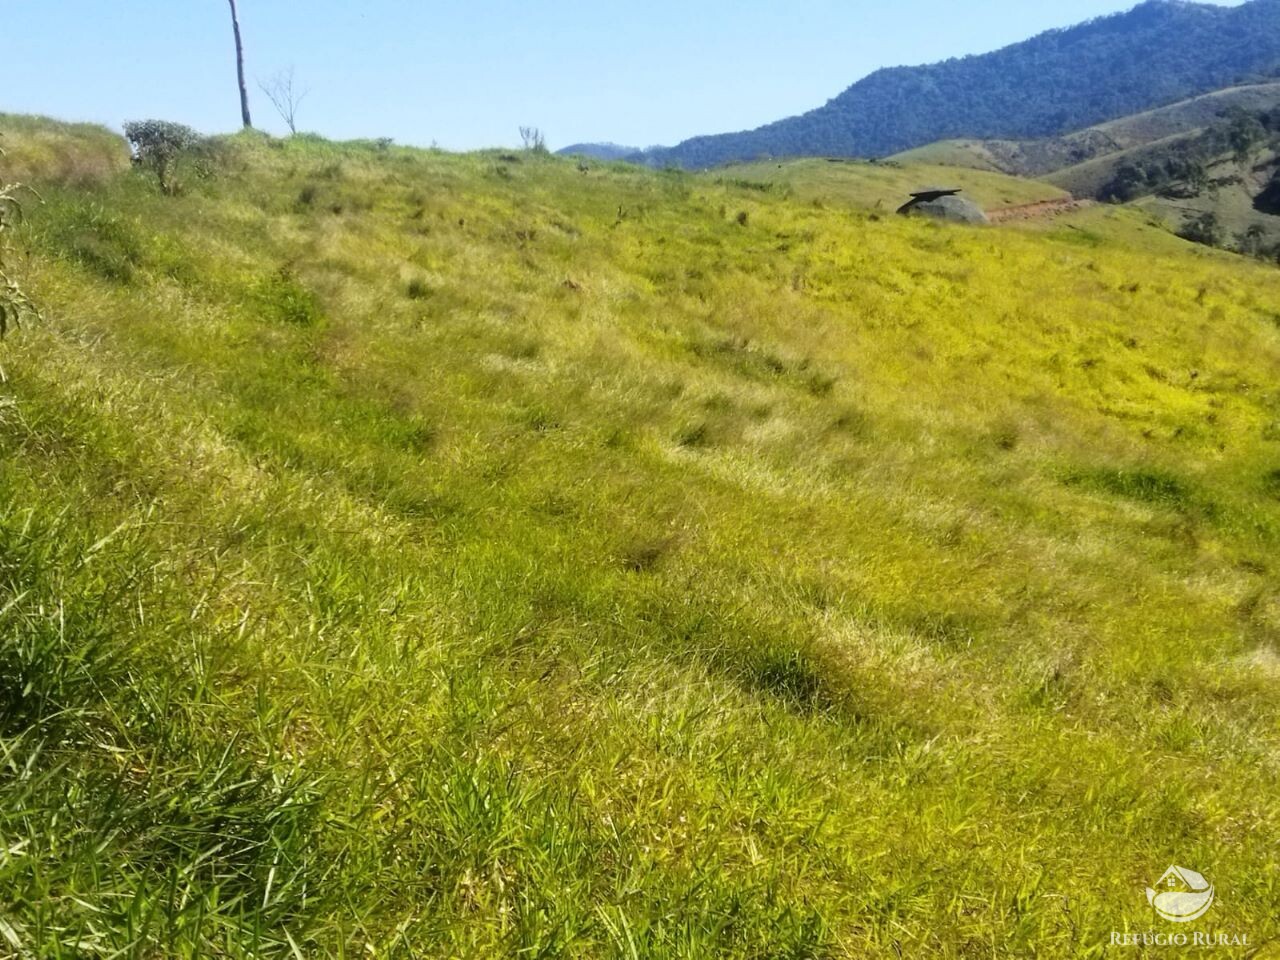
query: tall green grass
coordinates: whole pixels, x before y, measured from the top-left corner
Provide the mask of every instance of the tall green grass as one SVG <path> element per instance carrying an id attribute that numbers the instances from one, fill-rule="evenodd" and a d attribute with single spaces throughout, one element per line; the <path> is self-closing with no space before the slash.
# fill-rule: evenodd
<path id="1" fill-rule="evenodd" d="M 1279 275 L 1258 265 L 1189 247 L 1119 211 L 1092 209 L 1049 231 L 951 229 L 728 179 L 536 158 L 234 137 L 213 176 L 170 198 L 132 170 L 88 186 L 52 179 L 22 235 L 29 285 L 47 316 L 0 345 L 0 840 L 0 948 L 19 956 L 587 956 L 623 957 L 1104 956 L 1112 932 L 1157 926 L 1142 891 L 1173 861 L 1204 872 L 1217 886 L 1211 926 L 1270 942 L 1280 907 L 1269 834 L 1277 824 L 1277 534 Z M 46 125 L 41 135 L 73 154 L 82 133 Z"/>

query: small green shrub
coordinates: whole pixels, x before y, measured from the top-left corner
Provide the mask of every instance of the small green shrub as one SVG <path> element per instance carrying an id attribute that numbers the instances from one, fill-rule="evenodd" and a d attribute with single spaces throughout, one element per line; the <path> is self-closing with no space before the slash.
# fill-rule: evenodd
<path id="1" fill-rule="evenodd" d="M 1217 247 L 1222 246 L 1226 238 L 1226 232 L 1216 214 L 1212 212 L 1206 212 L 1187 219 L 1177 232 L 1178 236 L 1188 241 L 1208 246 Z"/>
<path id="2" fill-rule="evenodd" d="M 299 326 L 314 326 L 321 318 L 321 311 L 314 295 L 304 286 L 299 283 L 288 268 L 284 268 L 258 281 L 253 288 L 253 302 L 260 316 L 271 321 Z"/>
<path id="3" fill-rule="evenodd" d="M 172 175 L 176 162 L 185 154 L 194 152 L 205 140 L 192 128 L 174 122 L 158 120 L 126 122 L 124 129 L 125 135 L 133 150 L 135 163 L 152 170 L 156 175 L 162 191 L 171 195 L 177 192 L 178 186 Z"/>

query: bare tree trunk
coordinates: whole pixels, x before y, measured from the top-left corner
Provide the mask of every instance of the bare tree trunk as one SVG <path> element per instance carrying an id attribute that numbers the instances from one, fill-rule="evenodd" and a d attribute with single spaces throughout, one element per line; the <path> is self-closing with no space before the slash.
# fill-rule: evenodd
<path id="1" fill-rule="evenodd" d="M 245 76 L 243 48 L 240 27 L 237 13 L 236 0 L 228 0 L 231 12 L 235 42 L 238 82 L 243 124 L 246 129 L 252 127 Z"/>

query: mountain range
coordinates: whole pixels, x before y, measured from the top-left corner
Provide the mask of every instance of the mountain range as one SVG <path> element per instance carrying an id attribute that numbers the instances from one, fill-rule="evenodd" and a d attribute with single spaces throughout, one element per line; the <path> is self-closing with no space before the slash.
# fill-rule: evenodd
<path id="1" fill-rule="evenodd" d="M 696 137 L 673 146 L 627 152 L 616 145 L 577 144 L 562 151 L 616 160 L 620 155 L 656 166 L 706 167 L 731 162 L 783 156 L 882 156 L 951 137 L 1036 138 L 1053 136 L 1235 84 L 1280 76 L 1280 0 L 1252 0 L 1235 8 L 1166 0 L 1150 0 L 1126 12 L 1051 31 L 990 53 L 959 58 L 923 66 L 886 68 L 875 71 L 817 109 L 748 131 Z"/>

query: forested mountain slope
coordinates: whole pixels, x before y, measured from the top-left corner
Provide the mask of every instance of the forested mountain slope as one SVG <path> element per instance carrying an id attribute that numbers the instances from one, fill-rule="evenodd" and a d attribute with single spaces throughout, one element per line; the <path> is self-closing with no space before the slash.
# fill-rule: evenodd
<path id="1" fill-rule="evenodd" d="M 1280 0 L 1257 0 L 1235 7 L 1187 3 L 1180 0 L 1150 0 L 1128 12 L 1053 31 L 991 53 L 923 66 L 884 68 L 864 78 L 820 108 L 749 131 L 693 138 L 673 147 L 647 151 L 642 158 L 655 165 L 710 166 L 735 161 L 802 155 L 879 156 L 949 138 L 1039 138 L 1064 133 L 1234 84 L 1251 77 L 1273 74 L 1280 66 Z"/>

